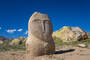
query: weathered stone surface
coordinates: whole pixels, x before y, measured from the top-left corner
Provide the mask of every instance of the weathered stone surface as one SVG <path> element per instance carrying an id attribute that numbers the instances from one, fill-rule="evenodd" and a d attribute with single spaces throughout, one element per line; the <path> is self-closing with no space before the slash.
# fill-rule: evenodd
<path id="1" fill-rule="evenodd" d="M 87 32 L 86 32 L 79 27 L 68 27 L 66 26 L 61 29 L 53 33 L 53 37 L 56 38 L 57 38 L 64 41 L 65 42 L 74 41 L 78 41 L 83 40 L 87 38 L 88 38 L 88 36 Z"/>
<path id="2" fill-rule="evenodd" d="M 53 33 L 52 29 L 52 27 L 53 29 L 52 24 L 48 16 L 48 15 L 43 14 L 41 13 L 35 12 L 31 17 L 28 24 L 28 40 L 26 42 L 27 55 L 32 56 L 38 56 L 51 54 L 55 53 L 55 47 L 54 40 L 52 38 L 52 31 Z"/>

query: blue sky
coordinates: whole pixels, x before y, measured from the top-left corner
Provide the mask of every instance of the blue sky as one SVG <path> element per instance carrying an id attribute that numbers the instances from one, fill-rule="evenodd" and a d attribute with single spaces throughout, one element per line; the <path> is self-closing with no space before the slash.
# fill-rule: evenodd
<path id="1" fill-rule="evenodd" d="M 53 24 L 53 31 L 55 31 L 63 27 L 64 26 L 71 26 L 76 27 L 76 26 L 80 27 L 86 31 L 90 33 L 90 1 L 88 0 L 0 0 L 0 36 L 10 37 L 14 37 L 23 36 L 27 37 L 28 23 L 28 21 L 30 17 L 35 11 L 47 14 L 49 15 Z"/>

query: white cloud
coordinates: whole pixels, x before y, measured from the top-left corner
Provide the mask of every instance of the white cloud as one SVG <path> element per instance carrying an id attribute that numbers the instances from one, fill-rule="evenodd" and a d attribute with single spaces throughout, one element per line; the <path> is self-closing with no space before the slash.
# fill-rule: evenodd
<path id="1" fill-rule="evenodd" d="M 21 32 L 23 29 L 18 29 L 17 31 Z"/>
<path id="2" fill-rule="evenodd" d="M 28 34 L 28 31 L 26 31 L 25 34 Z"/>
<path id="3" fill-rule="evenodd" d="M 5 31 L 9 33 L 13 33 L 17 30 L 16 29 L 12 29 L 11 30 L 7 30 Z"/>
<path id="4" fill-rule="evenodd" d="M 2 29 L 0 26 L 0 31 Z"/>

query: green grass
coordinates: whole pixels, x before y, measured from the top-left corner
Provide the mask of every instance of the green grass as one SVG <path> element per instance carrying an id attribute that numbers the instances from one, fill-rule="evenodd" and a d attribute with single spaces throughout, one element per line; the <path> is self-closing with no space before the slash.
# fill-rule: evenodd
<path id="1" fill-rule="evenodd" d="M 66 45 L 69 46 L 67 45 L 77 46 L 79 44 L 83 44 L 90 45 L 90 39 L 87 39 L 82 41 L 78 41 L 66 42 L 61 41 L 63 40 L 56 39 L 55 41 L 55 45 L 58 46 Z"/>

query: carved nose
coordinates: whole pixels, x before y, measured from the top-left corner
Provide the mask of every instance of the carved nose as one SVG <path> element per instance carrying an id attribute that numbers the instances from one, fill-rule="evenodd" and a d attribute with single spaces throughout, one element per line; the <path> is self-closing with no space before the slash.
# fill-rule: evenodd
<path id="1" fill-rule="evenodd" d="M 46 22 L 42 21 L 42 32 L 45 33 L 45 23 Z"/>

